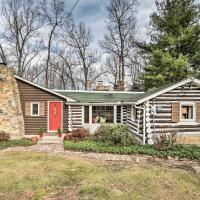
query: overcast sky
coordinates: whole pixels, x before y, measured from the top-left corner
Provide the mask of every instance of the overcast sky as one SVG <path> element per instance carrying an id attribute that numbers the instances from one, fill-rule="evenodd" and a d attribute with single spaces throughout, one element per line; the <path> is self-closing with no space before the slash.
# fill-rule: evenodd
<path id="1" fill-rule="evenodd" d="M 106 30 L 106 22 L 105 24 L 106 18 L 106 6 L 109 2 L 109 0 L 79 0 L 79 2 L 77 6 L 73 12 L 73 15 L 76 22 L 80 22 L 83 21 L 89 26 L 92 28 L 93 34 L 95 37 L 95 41 L 94 45 L 98 48 L 98 41 L 102 39 L 104 34 Z M 141 38 L 144 38 L 146 34 L 146 28 L 148 24 L 149 20 L 149 17 L 152 12 L 155 11 L 155 0 L 138 0 L 137 13 L 136 12 L 137 23 L 137 27 L 140 34 L 139 34 Z M 76 1 L 74 0 L 66 0 L 69 7 Z"/>

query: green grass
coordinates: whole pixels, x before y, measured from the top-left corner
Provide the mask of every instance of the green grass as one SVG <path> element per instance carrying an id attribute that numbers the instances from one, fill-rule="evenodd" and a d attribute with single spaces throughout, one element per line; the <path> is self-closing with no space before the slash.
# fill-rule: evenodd
<path id="1" fill-rule="evenodd" d="M 101 142 L 99 142 L 91 140 L 85 141 L 81 141 L 77 142 L 71 141 L 65 141 L 64 144 L 64 148 L 67 150 L 88 151 L 86 152 L 110 153 L 119 154 L 133 154 L 137 153 L 138 154 L 142 154 L 164 158 L 169 156 L 174 157 L 182 158 L 186 158 L 194 160 L 200 160 L 200 147 L 198 146 L 192 145 L 186 146 L 180 145 L 176 145 L 170 150 L 161 151 L 156 149 L 151 145 L 147 145 L 143 146 L 135 144 L 136 145 L 127 146 L 123 146 L 111 145 Z"/>
<path id="2" fill-rule="evenodd" d="M 2 142 L 1 140 L 0 145 L 0 150 L 10 147 L 19 146 L 30 146 L 35 144 L 36 143 L 31 140 L 32 139 L 27 139 L 23 138 L 23 139 L 14 140 L 4 141 Z"/>
<path id="3" fill-rule="evenodd" d="M 53 156 L 49 154 L 41 153 L 33 153 L 29 152 L 19 153 L 0 153 L 0 200 L 20 200 L 29 199 L 33 200 L 46 199 L 69 199 L 116 200 L 127 200 L 131 199 L 138 200 L 150 200 L 159 199 L 166 200 L 193 199 L 191 200 L 199 199 L 200 193 L 200 179 L 190 172 L 185 171 L 178 169 L 169 169 L 165 167 L 148 165 L 139 165 L 131 163 L 110 162 L 106 162 L 94 160 L 88 160 L 78 157 L 73 157 Z"/>

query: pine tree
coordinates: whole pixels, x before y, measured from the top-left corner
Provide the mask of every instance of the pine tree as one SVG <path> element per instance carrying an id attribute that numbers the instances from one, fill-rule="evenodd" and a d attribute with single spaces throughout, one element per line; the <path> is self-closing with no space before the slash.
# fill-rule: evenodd
<path id="1" fill-rule="evenodd" d="M 194 0 L 164 0 L 161 2 L 156 1 L 157 12 L 155 12 L 151 15 L 149 37 L 150 35 L 150 43 L 140 43 L 138 44 L 141 49 L 143 53 L 147 55 L 149 59 L 149 65 L 145 68 L 145 72 L 143 78 L 145 85 L 146 90 L 150 88 L 156 87 L 176 82 L 190 75 L 194 74 L 198 74 L 200 63 L 200 26 L 199 22 L 200 16 L 200 5 Z"/>

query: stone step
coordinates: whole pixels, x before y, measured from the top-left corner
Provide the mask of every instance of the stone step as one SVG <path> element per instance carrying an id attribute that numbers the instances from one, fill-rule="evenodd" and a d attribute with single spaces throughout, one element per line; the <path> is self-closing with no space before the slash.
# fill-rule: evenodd
<path id="1" fill-rule="evenodd" d="M 51 144 L 58 143 L 62 143 L 63 139 L 63 138 L 55 136 L 45 136 L 41 138 L 38 142 L 40 144 Z"/>
<path id="2" fill-rule="evenodd" d="M 60 144 L 63 142 L 59 141 L 44 141 L 40 140 L 39 139 L 38 144 L 57 144 L 55 143 Z"/>

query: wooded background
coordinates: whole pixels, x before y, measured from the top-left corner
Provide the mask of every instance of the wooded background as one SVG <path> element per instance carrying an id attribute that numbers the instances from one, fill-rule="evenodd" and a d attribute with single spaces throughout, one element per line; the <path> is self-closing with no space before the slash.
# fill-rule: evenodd
<path id="1" fill-rule="evenodd" d="M 2 61 L 12 67 L 17 75 L 44 86 L 48 88 L 61 89 L 89 89 L 88 80 L 95 84 L 99 81 L 103 81 L 113 89 L 117 86 L 119 90 L 144 90 L 176 82 L 189 76 L 199 76 L 200 53 L 200 32 L 199 19 L 200 7 L 198 1 L 192 0 L 171 0 L 155 1 L 157 10 L 151 16 L 147 34 L 148 40 L 139 40 L 138 35 L 137 22 L 135 17 L 139 1 L 135 0 L 110 0 L 107 7 L 106 32 L 99 44 L 99 48 L 95 49 L 93 44 L 95 36 L 89 26 L 83 22 L 76 23 L 73 18 L 73 12 L 80 0 L 76 0 L 70 8 L 66 1 L 62 0 L 3 0 L 1 7 L 2 15 L 0 37 L 0 56 Z"/>

